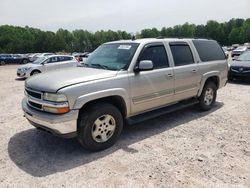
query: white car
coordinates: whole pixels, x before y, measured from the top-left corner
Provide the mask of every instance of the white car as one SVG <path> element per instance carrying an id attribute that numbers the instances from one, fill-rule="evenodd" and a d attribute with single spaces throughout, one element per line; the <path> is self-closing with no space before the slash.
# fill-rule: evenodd
<path id="1" fill-rule="evenodd" d="M 61 55 L 50 55 L 52 56 L 47 56 L 41 57 L 36 60 L 33 62 L 20 66 L 17 70 L 17 76 L 20 77 L 26 78 L 36 74 L 53 70 L 60 69 L 68 67 L 73 67 L 77 66 L 78 62 L 77 61 L 73 56 Z"/>

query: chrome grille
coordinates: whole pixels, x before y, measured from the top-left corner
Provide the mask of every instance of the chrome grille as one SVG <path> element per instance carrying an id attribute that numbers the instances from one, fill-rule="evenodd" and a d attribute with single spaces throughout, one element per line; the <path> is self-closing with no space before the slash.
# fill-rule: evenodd
<path id="1" fill-rule="evenodd" d="M 27 95 L 34 98 L 41 99 L 42 99 L 42 92 L 35 91 L 27 88 L 25 90 Z"/>
<path id="2" fill-rule="evenodd" d="M 29 99 L 28 101 L 28 105 L 32 107 L 37 109 L 42 110 L 42 105 L 31 101 Z"/>

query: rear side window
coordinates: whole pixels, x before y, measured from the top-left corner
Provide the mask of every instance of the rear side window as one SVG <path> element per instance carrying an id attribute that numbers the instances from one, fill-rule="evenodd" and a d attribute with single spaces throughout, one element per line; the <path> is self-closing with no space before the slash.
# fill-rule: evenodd
<path id="1" fill-rule="evenodd" d="M 194 59 L 190 48 L 188 44 L 183 43 L 181 44 L 171 44 L 170 42 L 170 46 L 174 61 L 175 65 L 176 66 L 180 66 L 185 65 L 192 64 L 194 63 Z"/>
<path id="2" fill-rule="evenodd" d="M 226 58 L 224 53 L 222 49 L 218 43 L 216 41 L 212 40 L 207 41 L 203 40 L 193 40 L 194 45 L 200 57 L 201 61 L 205 62 L 210 61 L 221 60 L 225 60 Z"/>
<path id="3" fill-rule="evenodd" d="M 73 57 L 64 56 L 60 56 L 59 59 L 61 61 L 68 61 L 73 59 Z"/>
<path id="4" fill-rule="evenodd" d="M 73 57 L 64 56 L 64 61 L 68 61 L 73 59 Z"/>
<path id="5" fill-rule="evenodd" d="M 157 45 L 155 46 L 151 46 L 145 47 L 142 53 L 140 54 L 139 61 L 146 60 L 150 60 L 152 61 L 154 65 L 154 69 L 160 68 L 169 67 L 168 59 L 167 56 L 165 48 L 163 45 Z"/>

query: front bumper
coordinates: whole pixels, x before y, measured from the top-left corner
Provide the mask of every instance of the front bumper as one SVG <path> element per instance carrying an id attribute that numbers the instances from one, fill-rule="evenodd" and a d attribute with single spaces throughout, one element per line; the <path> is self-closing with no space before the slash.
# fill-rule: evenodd
<path id="1" fill-rule="evenodd" d="M 250 72 L 243 72 L 245 71 L 241 72 L 239 71 L 237 72 L 230 70 L 228 74 L 228 77 L 231 78 L 237 78 L 246 79 L 250 79 Z"/>
<path id="2" fill-rule="evenodd" d="M 27 72 L 21 71 L 23 70 L 18 69 L 17 71 L 17 75 L 18 77 L 27 78 L 28 77 L 27 74 L 28 76 Z"/>
<path id="3" fill-rule="evenodd" d="M 22 108 L 24 112 L 24 115 L 31 124 L 36 127 L 46 131 L 60 137 L 65 137 L 69 138 L 77 136 L 76 135 L 77 126 L 78 110 L 72 110 L 69 112 L 65 114 L 60 115 L 56 114 L 52 114 L 34 109 L 27 105 L 26 98 L 24 98 L 22 102 Z"/>

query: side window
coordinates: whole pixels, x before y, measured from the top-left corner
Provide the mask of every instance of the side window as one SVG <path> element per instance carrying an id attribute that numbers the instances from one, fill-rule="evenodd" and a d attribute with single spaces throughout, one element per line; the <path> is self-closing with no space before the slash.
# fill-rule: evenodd
<path id="1" fill-rule="evenodd" d="M 225 54 L 220 46 L 216 41 L 212 40 L 193 40 L 193 43 L 198 53 L 201 60 L 201 61 L 205 62 L 210 61 L 220 60 L 224 60 L 226 59 Z"/>
<path id="2" fill-rule="evenodd" d="M 154 69 L 160 68 L 169 67 L 169 64 L 165 48 L 163 45 L 159 45 L 155 46 L 150 46 L 145 48 L 140 55 L 139 60 L 139 61 L 146 60 L 150 60 L 152 61 L 154 65 Z"/>
<path id="3" fill-rule="evenodd" d="M 65 61 L 65 57 L 61 56 L 59 56 L 58 59 L 59 62 Z"/>
<path id="4" fill-rule="evenodd" d="M 192 53 L 190 48 L 188 44 L 171 44 L 170 42 L 170 46 L 174 61 L 175 66 L 180 66 L 184 65 L 193 64 L 194 62 L 193 54 Z"/>
<path id="5" fill-rule="evenodd" d="M 46 59 L 46 63 L 53 63 L 58 62 L 58 58 L 56 57 L 53 57 L 49 58 L 47 61 Z"/>
<path id="6" fill-rule="evenodd" d="M 63 58 L 65 59 L 62 61 L 68 61 L 74 59 L 72 57 L 64 56 Z"/>

